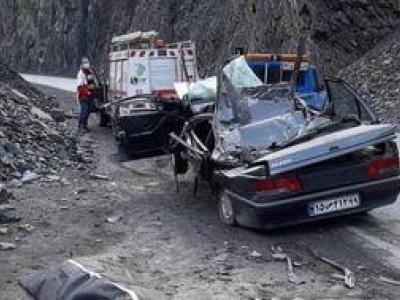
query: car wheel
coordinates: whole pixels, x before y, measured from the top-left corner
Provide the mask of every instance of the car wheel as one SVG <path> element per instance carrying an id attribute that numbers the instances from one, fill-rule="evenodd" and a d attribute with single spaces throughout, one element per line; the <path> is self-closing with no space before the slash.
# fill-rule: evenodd
<path id="1" fill-rule="evenodd" d="M 237 225 L 236 218 L 232 202 L 230 198 L 226 193 L 227 192 L 223 191 L 219 193 L 218 200 L 218 206 L 219 216 L 222 223 L 229 226 L 235 226 Z"/>
<path id="2" fill-rule="evenodd" d="M 189 164 L 188 166 L 188 161 L 183 158 L 182 157 L 181 152 L 177 152 L 179 153 L 174 153 L 172 156 L 172 164 L 174 172 L 174 174 L 186 174 L 188 170 Z"/>

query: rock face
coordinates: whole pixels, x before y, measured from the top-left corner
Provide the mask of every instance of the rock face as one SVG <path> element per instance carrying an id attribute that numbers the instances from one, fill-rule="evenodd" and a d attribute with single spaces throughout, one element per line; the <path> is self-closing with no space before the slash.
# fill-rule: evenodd
<path id="1" fill-rule="evenodd" d="M 17 187 L 21 183 L 35 180 L 45 175 L 50 174 L 71 163 L 70 159 L 76 156 L 75 138 L 68 132 L 65 124 L 56 122 L 46 111 L 50 111 L 53 107 L 57 106 L 54 102 L 47 98 L 26 82 L 16 73 L 12 71 L 5 65 L 0 62 L 0 182 L 13 180 L 13 185 Z"/>
<path id="2" fill-rule="evenodd" d="M 398 70 L 400 69 L 400 30 L 384 40 L 372 50 L 363 57 L 348 67 L 342 70 L 339 74 L 340 76 L 351 83 L 367 102 L 372 105 L 380 118 L 385 121 L 395 124 L 400 124 L 399 104 L 400 94 L 400 74 Z"/>
<path id="3" fill-rule="evenodd" d="M 327 71 L 334 72 L 351 63 L 368 51 L 384 36 L 392 32 L 399 20 L 399 0 L 393 0 L 240 0 L 223 0 L 219 1 L 207 0 L 122 0 L 118 1 L 98 0 L 50 0 L 46 1 L 30 0 L 3 0 L 0 12 L 0 43 L 1 53 L 10 64 L 19 71 L 25 71 L 49 73 L 71 73 L 76 70 L 80 56 L 87 55 L 99 65 L 105 62 L 110 39 L 116 34 L 123 34 L 130 31 L 155 29 L 160 31 L 167 40 L 195 39 L 198 43 L 201 69 L 205 74 L 215 71 L 215 66 L 233 52 L 236 47 L 245 47 L 251 51 L 263 51 L 280 52 L 293 51 L 298 38 L 298 9 L 305 1 L 309 6 L 313 21 L 310 46 L 321 64 L 325 66 Z"/>

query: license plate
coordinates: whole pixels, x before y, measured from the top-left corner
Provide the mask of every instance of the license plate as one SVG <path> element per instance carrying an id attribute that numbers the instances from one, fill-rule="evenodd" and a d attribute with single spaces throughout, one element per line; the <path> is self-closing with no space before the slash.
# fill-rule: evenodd
<path id="1" fill-rule="evenodd" d="M 326 200 L 309 204 L 309 216 L 316 216 L 323 215 L 359 207 L 361 203 L 359 194 L 350 195 L 339 197 L 334 199 Z"/>

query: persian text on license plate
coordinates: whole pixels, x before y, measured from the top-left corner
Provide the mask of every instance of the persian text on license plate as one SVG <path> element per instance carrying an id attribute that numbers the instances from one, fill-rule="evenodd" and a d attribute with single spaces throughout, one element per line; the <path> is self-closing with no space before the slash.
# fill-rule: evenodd
<path id="1" fill-rule="evenodd" d="M 339 197 L 334 199 L 326 200 L 309 204 L 309 216 L 316 216 L 328 214 L 339 211 L 341 211 L 359 207 L 361 203 L 359 194 L 350 195 Z"/>

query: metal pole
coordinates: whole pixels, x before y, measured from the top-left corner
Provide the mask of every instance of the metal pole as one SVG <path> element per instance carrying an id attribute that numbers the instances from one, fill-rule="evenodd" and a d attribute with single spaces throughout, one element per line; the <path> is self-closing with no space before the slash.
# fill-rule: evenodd
<path id="1" fill-rule="evenodd" d="M 310 33 L 312 21 L 310 12 L 308 8 L 307 4 L 304 4 L 299 14 L 299 18 L 300 24 L 299 26 L 300 30 L 300 37 L 297 49 L 297 54 L 292 81 L 292 97 L 294 98 L 295 93 L 298 82 L 300 76 L 301 66 L 304 53 L 305 55 L 307 50 L 306 47 L 306 43 Z"/>

